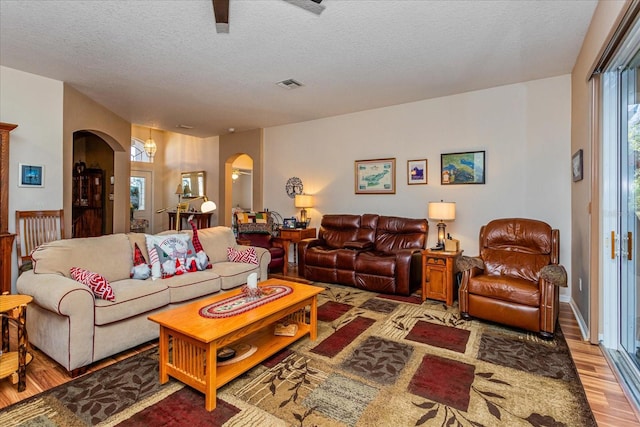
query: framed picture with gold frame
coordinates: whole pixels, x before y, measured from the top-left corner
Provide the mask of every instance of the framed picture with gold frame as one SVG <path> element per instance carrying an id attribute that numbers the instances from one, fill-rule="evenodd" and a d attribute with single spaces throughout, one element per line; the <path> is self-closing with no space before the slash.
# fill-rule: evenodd
<path id="1" fill-rule="evenodd" d="M 395 194 L 396 183 L 395 170 L 396 158 L 386 158 L 388 159 L 355 160 L 355 194 Z"/>

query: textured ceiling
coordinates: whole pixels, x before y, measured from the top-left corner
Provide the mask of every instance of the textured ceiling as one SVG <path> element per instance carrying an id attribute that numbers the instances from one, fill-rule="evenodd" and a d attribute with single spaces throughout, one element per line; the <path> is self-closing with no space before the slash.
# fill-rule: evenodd
<path id="1" fill-rule="evenodd" d="M 68 1 L 0 0 L 0 65 L 64 81 L 132 123 L 204 137 L 225 134 L 231 126 L 238 131 L 303 121 L 570 73 L 598 1 L 504 1 L 324 0 L 325 11 L 319 16 L 282 0 L 230 0 L 229 34 L 217 34 L 211 0 Z M 294 90 L 281 89 L 274 83 L 292 77 L 305 86 Z M 179 123 L 195 127 L 190 131 L 175 128 Z"/>

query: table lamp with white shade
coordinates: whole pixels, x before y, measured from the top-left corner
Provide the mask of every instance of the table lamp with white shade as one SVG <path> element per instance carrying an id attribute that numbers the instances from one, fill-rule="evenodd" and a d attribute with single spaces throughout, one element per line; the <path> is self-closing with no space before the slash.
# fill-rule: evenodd
<path id="1" fill-rule="evenodd" d="M 437 223 L 438 233 L 438 237 L 436 249 L 440 250 L 444 249 L 445 231 L 446 225 L 443 221 L 451 221 L 455 220 L 455 206 L 456 206 L 455 202 L 443 202 L 442 200 L 439 202 L 429 202 L 428 207 L 428 215 L 430 220 L 440 221 Z"/>

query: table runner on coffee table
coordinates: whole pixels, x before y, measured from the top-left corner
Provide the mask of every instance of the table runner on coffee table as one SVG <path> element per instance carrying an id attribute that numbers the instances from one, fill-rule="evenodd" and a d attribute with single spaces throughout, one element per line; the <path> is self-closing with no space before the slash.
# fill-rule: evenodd
<path id="1" fill-rule="evenodd" d="M 210 304 L 200 309 L 199 313 L 202 317 L 211 318 L 222 318 L 234 316 L 275 300 L 291 293 L 293 288 L 285 285 L 269 285 L 259 287 L 263 294 L 256 299 L 252 299 L 244 293 Z"/>

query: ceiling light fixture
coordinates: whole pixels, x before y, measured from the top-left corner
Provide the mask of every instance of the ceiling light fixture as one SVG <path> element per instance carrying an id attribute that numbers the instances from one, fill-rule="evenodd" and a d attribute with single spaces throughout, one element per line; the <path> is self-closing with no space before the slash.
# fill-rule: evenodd
<path id="1" fill-rule="evenodd" d="M 193 126 L 183 124 L 180 124 L 176 125 L 176 128 L 178 128 L 190 130 L 194 128 Z"/>
<path id="2" fill-rule="evenodd" d="M 149 139 L 146 140 L 144 144 L 144 150 L 147 154 L 151 161 L 152 163 L 155 154 L 157 150 L 157 146 L 155 142 L 152 138 L 152 130 L 153 129 L 149 128 Z"/>
<path id="3" fill-rule="evenodd" d="M 276 83 L 277 86 L 287 89 L 295 89 L 300 87 L 304 85 L 303 84 L 293 79 L 287 79 Z"/>

